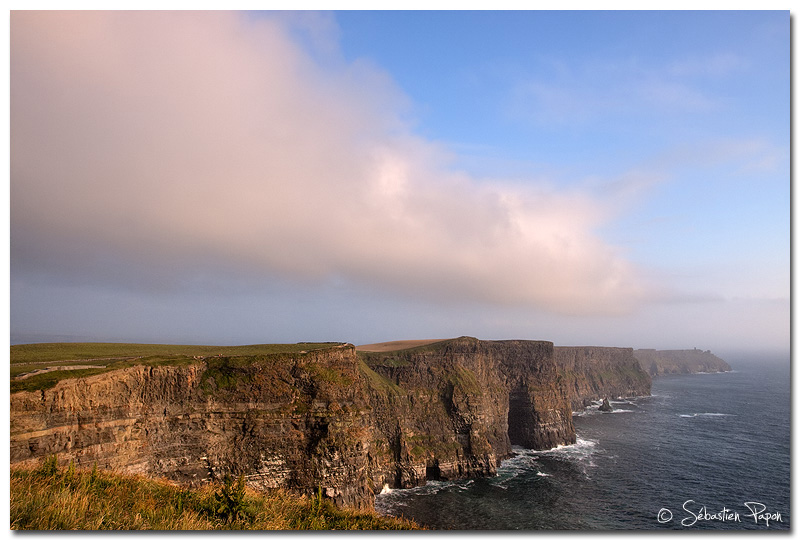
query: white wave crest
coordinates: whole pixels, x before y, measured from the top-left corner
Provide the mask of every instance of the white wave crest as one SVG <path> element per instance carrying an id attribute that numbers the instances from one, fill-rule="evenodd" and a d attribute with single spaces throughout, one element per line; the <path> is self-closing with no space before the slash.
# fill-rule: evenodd
<path id="1" fill-rule="evenodd" d="M 730 414 L 724 413 L 712 413 L 705 412 L 701 413 L 681 414 L 680 413 L 679 417 L 684 418 L 707 417 L 716 417 L 735 416 Z"/>

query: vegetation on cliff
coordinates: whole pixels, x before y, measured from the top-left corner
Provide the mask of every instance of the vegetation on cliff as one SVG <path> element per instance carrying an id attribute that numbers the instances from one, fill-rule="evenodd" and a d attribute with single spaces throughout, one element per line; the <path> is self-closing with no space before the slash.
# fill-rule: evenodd
<path id="1" fill-rule="evenodd" d="M 342 344 L 333 342 L 315 343 L 302 342 L 294 344 L 267 344 L 236 346 L 170 345 L 160 344 L 100 343 L 51 343 L 16 345 L 10 347 L 11 373 L 11 392 L 44 390 L 55 386 L 57 382 L 64 379 L 84 377 L 139 365 L 155 366 L 172 365 L 186 365 L 220 357 L 229 358 L 228 363 L 247 363 L 249 358 L 280 354 L 290 354 L 334 347 Z"/>
<path id="2" fill-rule="evenodd" d="M 10 490 L 10 520 L 12 529 L 43 530 L 129 530 L 133 529 L 172 530 L 229 530 L 378 529 L 418 529 L 417 525 L 407 520 L 380 516 L 375 512 L 336 508 L 333 503 L 321 497 L 303 497 L 280 490 L 263 493 L 246 488 L 241 481 L 207 485 L 197 489 L 185 489 L 162 480 L 149 479 L 139 476 L 117 474 L 105 471 L 78 469 L 71 465 L 59 469 L 54 458 L 46 458 L 36 467 L 12 467 Z"/>
<path id="3" fill-rule="evenodd" d="M 107 471 L 167 478 L 185 485 L 198 485 L 245 473 L 247 485 L 260 491 L 283 489 L 308 497 L 318 496 L 340 507 L 371 508 L 380 489 L 412 487 L 429 481 L 493 475 L 500 461 L 512 455 L 512 444 L 541 450 L 576 441 L 570 401 L 581 407 L 588 396 L 638 395 L 649 392 L 649 376 L 641 370 L 629 349 L 589 348 L 555 350 L 551 342 L 520 340 L 488 341 L 465 337 L 446 340 L 404 342 L 359 351 L 351 344 L 330 343 L 228 347 L 103 344 L 59 344 L 12 346 L 12 385 L 10 412 L 10 462 L 31 465 L 54 453 L 62 465 L 71 462 L 89 468 L 93 463 Z"/>
<path id="4" fill-rule="evenodd" d="M 568 394 L 573 411 L 581 410 L 591 402 L 608 398 L 650 395 L 651 385 L 650 376 L 643 370 L 634 356 L 632 348 L 596 347 L 554 347 L 554 356 L 559 368 L 559 375 Z"/>
<path id="5" fill-rule="evenodd" d="M 637 349 L 634 354 L 644 370 L 652 376 L 658 376 L 670 374 L 685 374 L 705 372 L 723 372 L 732 370 L 731 366 L 708 350 L 691 349 L 687 350 L 671 350 Z"/>

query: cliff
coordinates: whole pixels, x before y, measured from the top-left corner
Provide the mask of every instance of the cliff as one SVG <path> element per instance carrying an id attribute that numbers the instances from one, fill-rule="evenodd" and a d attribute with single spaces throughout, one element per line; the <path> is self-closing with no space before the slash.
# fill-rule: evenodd
<path id="1" fill-rule="evenodd" d="M 225 473 L 245 473 L 248 485 L 259 489 L 281 487 L 308 493 L 322 485 L 326 495 L 340 505 L 371 506 L 373 494 L 365 450 L 370 444 L 370 418 L 353 345 L 302 353 L 236 357 L 212 357 L 184 366 L 138 366 L 87 377 L 60 381 L 54 388 L 33 392 L 18 392 L 11 395 L 11 462 L 26 462 L 55 452 L 61 461 L 74 460 L 77 465 L 93 465 L 122 472 L 161 476 L 191 485 L 219 477 Z"/>
<path id="2" fill-rule="evenodd" d="M 634 354 L 644 370 L 652 376 L 659 376 L 669 374 L 684 374 L 706 372 L 723 372 L 731 370 L 731 366 L 708 350 L 704 351 L 696 349 L 690 350 L 671 350 L 637 349 Z"/>
<path id="3" fill-rule="evenodd" d="M 537 341 L 485 341 L 463 337 L 416 348 L 380 353 L 359 353 L 366 367 L 369 401 L 373 408 L 374 451 L 370 453 L 375 486 L 409 487 L 421 484 L 430 479 L 449 479 L 493 474 L 501 459 L 511 456 L 511 444 L 517 444 L 528 448 L 543 449 L 576 442 L 568 399 L 558 380 L 557 369 L 552 357 L 553 343 Z"/>
<path id="4" fill-rule="evenodd" d="M 651 377 L 642 369 L 630 348 L 596 347 L 554 347 L 554 358 L 569 396 L 572 410 L 581 410 L 592 401 L 597 401 L 609 397 L 613 398 L 651 395 Z"/>
<path id="5" fill-rule="evenodd" d="M 512 444 L 539 450 L 575 442 L 570 402 L 604 396 L 648 394 L 650 380 L 631 359 L 630 349 L 564 348 L 542 341 L 486 341 L 464 337 L 406 349 L 381 352 L 358 352 L 349 344 L 308 351 L 185 358 L 170 365 L 137 365 L 89 376 L 61 379 L 51 388 L 11 393 L 11 463 L 30 462 L 54 453 L 62 463 L 73 460 L 75 464 L 168 478 L 187 484 L 200 484 L 228 473 L 245 474 L 248 485 L 257 489 L 284 488 L 305 493 L 321 492 L 339 505 L 370 507 L 382 487 L 412 487 L 433 479 L 450 479 L 493 474 L 499 462 L 512 454 Z"/>

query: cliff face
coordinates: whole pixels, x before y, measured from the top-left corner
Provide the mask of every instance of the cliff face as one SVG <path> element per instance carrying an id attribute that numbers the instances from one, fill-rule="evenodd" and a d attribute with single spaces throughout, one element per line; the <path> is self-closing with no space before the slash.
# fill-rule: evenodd
<path id="1" fill-rule="evenodd" d="M 552 359 L 552 343 L 529 341 L 482 341 L 472 338 L 459 338 L 428 346 L 382 354 L 360 353 L 368 370 L 369 400 L 373 409 L 374 451 L 369 455 L 373 465 L 374 484 L 395 487 L 410 487 L 423 483 L 428 479 L 446 479 L 493 474 L 500 460 L 510 455 L 512 444 L 538 449 L 573 443 L 575 439 L 569 403 L 557 377 L 556 367 Z"/>
<path id="2" fill-rule="evenodd" d="M 226 474 L 245 474 L 247 483 L 256 488 L 281 487 L 312 494 L 320 486 L 324 495 L 341 505 L 369 507 L 382 487 L 411 487 L 432 479 L 448 479 L 493 474 L 500 460 L 510 455 L 512 443 L 539 450 L 575 442 L 570 403 L 574 390 L 566 388 L 564 370 L 556 361 L 552 343 L 537 341 L 482 341 L 472 338 L 459 338 L 421 347 L 381 354 L 357 353 L 351 344 L 307 352 L 253 356 L 210 357 L 178 366 L 137 366 L 83 378 L 65 379 L 49 390 L 11 394 L 11 463 L 30 461 L 55 453 L 60 460 L 167 478 L 187 483 L 200 483 Z M 587 382 L 574 386 L 584 392 L 610 383 L 605 374 L 591 376 L 592 363 L 601 357 L 576 355 L 570 371 Z"/>
<path id="3" fill-rule="evenodd" d="M 723 372 L 731 370 L 731 366 L 709 351 L 696 350 L 671 350 L 637 349 L 634 354 L 644 370 L 652 376 L 659 376 L 667 374 L 684 374 L 704 372 Z"/>
<path id="4" fill-rule="evenodd" d="M 555 361 L 563 378 L 573 410 L 581 410 L 591 402 L 608 397 L 628 397 L 650 395 L 651 387 L 650 375 L 643 371 L 633 353 L 632 348 L 593 347 L 554 347 Z"/>
<path id="5" fill-rule="evenodd" d="M 80 465 L 108 467 L 117 471 L 163 476 L 188 483 L 201 482 L 227 473 L 245 473 L 249 485 L 262 488 L 281 487 L 309 492 L 316 486 L 323 486 L 326 495 L 340 504 L 366 507 L 373 501 L 364 448 L 369 446 L 369 413 L 352 345 L 308 353 L 239 358 L 211 358 L 199 365 L 128 368 L 86 378 L 62 380 L 53 389 L 35 392 L 20 392 L 11 395 L 11 463 L 26 461 L 56 452 L 63 461 L 73 459 Z"/>

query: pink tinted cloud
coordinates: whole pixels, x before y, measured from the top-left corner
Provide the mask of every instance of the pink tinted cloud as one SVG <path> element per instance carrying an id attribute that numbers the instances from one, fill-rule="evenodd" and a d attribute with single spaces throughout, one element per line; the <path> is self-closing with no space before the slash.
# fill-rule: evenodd
<path id="1" fill-rule="evenodd" d="M 320 68 L 291 38 L 284 19 L 253 19 L 231 12 L 13 12 L 11 19 L 11 160 L 12 268 L 46 267 L 49 273 L 89 271 L 94 261 L 109 257 L 177 274 L 223 267 L 269 278 L 275 275 L 318 282 L 337 277 L 385 290 L 440 300 L 460 299 L 499 304 L 521 304 L 564 313 L 619 313 L 633 308 L 646 292 L 636 269 L 594 232 L 608 219 L 608 208 L 585 193 L 475 179 L 449 169 L 446 154 L 436 145 L 413 134 L 403 120 L 404 98 L 383 72 L 360 62 L 346 64 L 328 51 L 333 64 Z"/>

